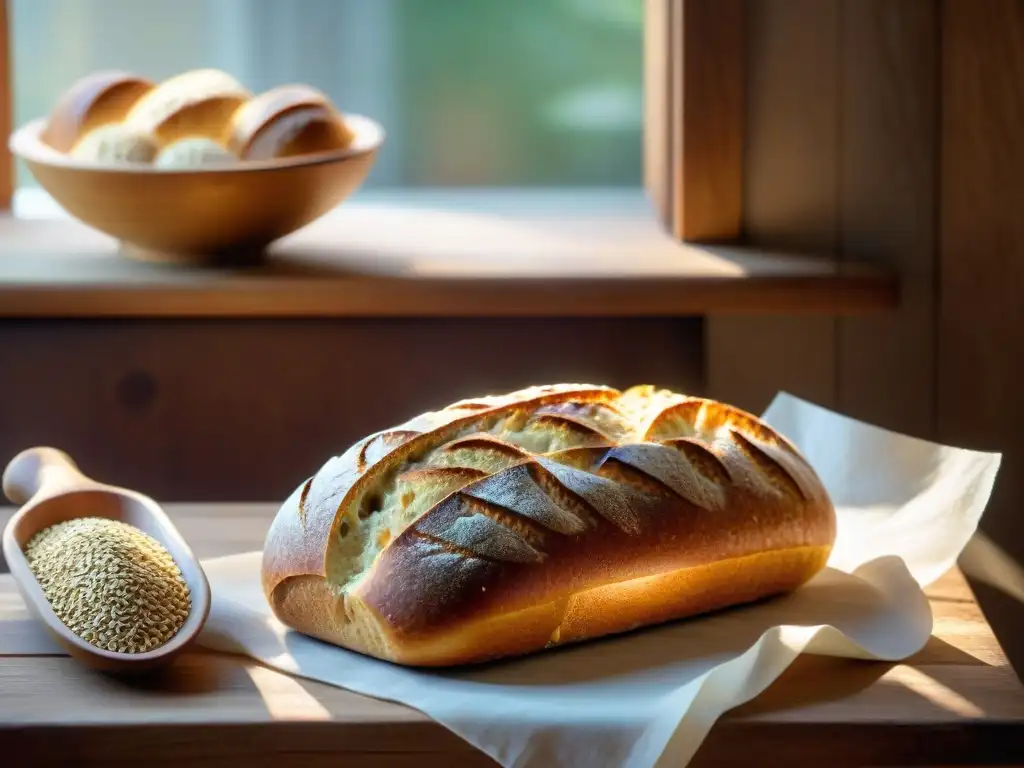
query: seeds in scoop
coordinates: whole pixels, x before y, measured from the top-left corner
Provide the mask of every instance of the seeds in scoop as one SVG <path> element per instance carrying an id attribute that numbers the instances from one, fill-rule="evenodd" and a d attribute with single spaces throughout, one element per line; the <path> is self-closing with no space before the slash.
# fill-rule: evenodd
<path id="1" fill-rule="evenodd" d="M 191 609 L 190 591 L 172 557 L 160 543 L 134 526 L 115 520 L 91 517 L 75 519 L 56 524 L 39 531 L 26 543 L 25 554 L 29 565 L 56 615 L 75 634 L 99 648 L 121 653 L 140 653 L 158 648 L 171 639 L 182 626 Z"/>

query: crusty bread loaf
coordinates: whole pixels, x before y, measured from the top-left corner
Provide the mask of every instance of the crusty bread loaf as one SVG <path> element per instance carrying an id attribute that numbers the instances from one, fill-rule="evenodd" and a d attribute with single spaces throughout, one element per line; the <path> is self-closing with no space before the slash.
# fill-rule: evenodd
<path id="1" fill-rule="evenodd" d="M 556 385 L 458 403 L 369 436 L 326 464 L 284 503 L 268 531 L 262 562 L 263 589 L 274 613 L 285 625 L 328 642 L 403 665 L 436 666 L 475 663 L 611 634 L 755 600 L 797 588 L 824 567 L 833 546 L 836 524 L 832 503 L 816 474 L 792 445 L 756 417 L 724 404 L 643 386 L 620 392 L 606 387 Z"/>
<path id="2" fill-rule="evenodd" d="M 231 75 L 215 68 L 190 70 L 158 83 L 121 71 L 100 71 L 79 80 L 58 100 L 42 133 L 43 141 L 53 149 L 85 162 L 102 165 L 143 164 L 166 170 L 198 169 L 250 161 L 267 161 L 348 149 L 355 137 L 344 117 L 319 90 L 303 85 L 285 85 L 254 95 Z"/>

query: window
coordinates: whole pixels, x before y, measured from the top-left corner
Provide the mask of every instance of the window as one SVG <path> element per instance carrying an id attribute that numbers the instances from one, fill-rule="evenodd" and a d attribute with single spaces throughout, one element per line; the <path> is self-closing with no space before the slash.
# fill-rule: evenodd
<path id="1" fill-rule="evenodd" d="M 642 149 L 643 3 L 635 0 L 264 0 L 14 0 L 10 2 L 15 126 L 46 114 L 59 95 L 79 76 L 103 68 L 128 69 L 157 80 L 200 65 L 223 68 L 257 91 L 285 82 L 304 82 L 324 90 L 341 110 L 366 114 L 382 122 L 389 134 L 385 148 L 364 188 L 439 186 L 640 186 Z M 18 186 L 35 185 L 26 169 L 18 167 Z"/>
<path id="2" fill-rule="evenodd" d="M 801 182 L 746 162 L 749 147 L 761 158 L 794 152 L 780 121 L 747 119 L 747 94 L 786 94 L 791 105 L 786 68 L 773 72 L 769 90 L 759 60 L 785 59 L 789 27 L 809 34 L 803 5 L 717 0 L 6 0 L 5 32 L 11 49 L 8 91 L 15 107 L 0 117 L 17 126 L 46 115 L 67 87 L 85 73 L 116 66 L 157 80 L 197 67 L 227 69 L 256 92 L 291 81 L 317 86 L 345 111 L 365 114 L 382 122 L 389 136 L 360 192 L 370 191 L 361 210 L 376 206 L 386 221 L 358 218 L 365 230 L 344 226 L 345 209 L 314 233 L 324 256 L 344 266 L 334 271 L 282 270 L 242 275 L 198 271 L 185 288 L 161 270 L 142 271 L 117 261 L 115 245 L 76 227 L 39 227 L 29 220 L 62 215 L 24 167 L 16 166 L 18 186 L 27 193 L 11 201 L 11 165 L 0 172 L 0 201 L 13 211 L 7 239 L 0 246 L 0 315 L 79 316 L 321 316 L 501 315 L 586 316 L 840 310 L 894 306 L 899 283 L 886 269 L 837 268 L 835 261 L 764 252 L 744 216 L 750 190 L 778 188 L 747 181 L 773 175 L 798 190 Z M 429 218 L 446 239 L 423 237 L 398 224 L 411 209 Z M 394 256 L 367 269 L 361 258 L 372 240 L 374 252 Z M 565 279 L 558 291 L 524 290 L 523 285 L 544 286 L 555 275 Z M 111 271 L 93 270 L 84 253 L 99 253 Z M 452 213 L 470 218 L 474 226 L 452 226 Z M 746 41 L 750 29 L 770 41 Z M 790 21 L 776 30 L 776 16 Z"/>

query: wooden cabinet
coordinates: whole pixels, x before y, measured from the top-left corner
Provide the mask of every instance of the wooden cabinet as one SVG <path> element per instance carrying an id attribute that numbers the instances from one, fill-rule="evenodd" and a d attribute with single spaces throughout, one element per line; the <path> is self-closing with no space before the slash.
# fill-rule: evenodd
<path id="1" fill-rule="evenodd" d="M 280 501 L 327 460 L 366 434 L 457 399 L 551 381 L 574 381 L 621 386 L 647 382 L 698 394 L 703 388 L 700 319 L 596 319 L 431 319 L 16 321 L 0 322 L 0 351 L 6 361 L 0 374 L 0 454 L 5 461 L 30 444 L 61 446 L 94 478 L 146 491 L 162 501 Z"/>

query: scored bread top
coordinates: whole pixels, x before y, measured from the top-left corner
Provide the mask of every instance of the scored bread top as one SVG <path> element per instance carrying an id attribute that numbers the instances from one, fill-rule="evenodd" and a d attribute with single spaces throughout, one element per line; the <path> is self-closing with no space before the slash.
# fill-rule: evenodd
<path id="1" fill-rule="evenodd" d="M 383 657 L 399 657 L 403 644 L 431 638 L 460 624 L 521 613 L 596 586 L 646 578 L 719 560 L 746 557 L 773 550 L 814 550 L 805 578 L 822 566 L 835 536 L 834 511 L 818 477 L 792 444 L 756 417 L 719 402 L 641 386 L 624 391 L 588 385 L 555 385 L 459 402 L 362 439 L 303 483 L 282 507 L 268 532 L 263 561 L 263 588 L 273 608 L 286 623 L 314 635 Z"/>

